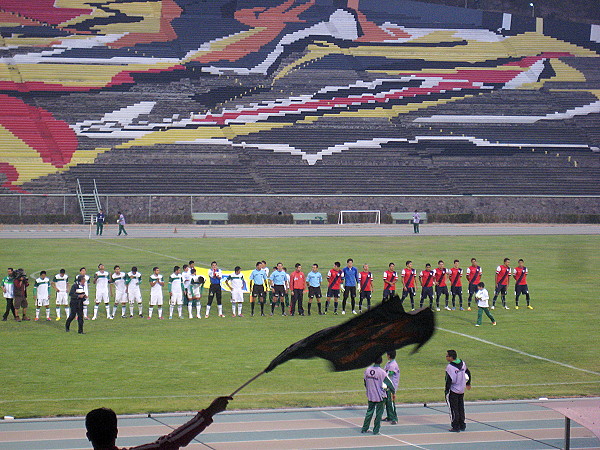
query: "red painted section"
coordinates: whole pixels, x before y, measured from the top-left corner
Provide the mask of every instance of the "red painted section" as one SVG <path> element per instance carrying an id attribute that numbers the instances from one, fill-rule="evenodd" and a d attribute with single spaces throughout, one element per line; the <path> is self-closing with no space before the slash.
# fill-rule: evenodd
<path id="1" fill-rule="evenodd" d="M 52 165 L 57 168 L 64 167 L 71 159 L 78 146 L 78 141 L 75 133 L 66 122 L 55 119 L 51 113 L 44 109 L 30 106 L 18 99 L 5 95 L 0 95 L 0 124 L 13 134 L 39 153 L 43 161 Z"/>
<path id="2" fill-rule="evenodd" d="M 55 25 L 75 18 L 84 14 L 90 14 L 94 11 L 91 9 L 67 8 L 54 7 L 55 0 L 0 0 L 0 8 L 5 10 L 17 13 L 28 18 Z"/>

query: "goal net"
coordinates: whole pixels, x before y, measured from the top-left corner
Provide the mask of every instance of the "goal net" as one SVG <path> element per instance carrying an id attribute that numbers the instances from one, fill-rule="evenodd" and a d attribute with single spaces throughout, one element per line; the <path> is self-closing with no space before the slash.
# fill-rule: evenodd
<path id="1" fill-rule="evenodd" d="M 339 212 L 338 224 L 361 223 L 380 224 L 380 210 L 344 210 Z"/>

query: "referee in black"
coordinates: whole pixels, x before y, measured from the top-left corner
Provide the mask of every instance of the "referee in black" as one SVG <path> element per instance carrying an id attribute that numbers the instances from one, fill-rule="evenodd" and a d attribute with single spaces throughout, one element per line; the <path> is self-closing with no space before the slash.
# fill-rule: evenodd
<path id="1" fill-rule="evenodd" d="M 84 323 L 83 304 L 86 297 L 85 290 L 84 291 L 85 278 L 83 275 L 79 275 L 76 280 L 76 282 L 72 286 L 69 293 L 70 299 L 70 314 L 66 321 L 66 332 L 70 332 L 70 325 L 76 315 L 78 322 L 78 334 L 84 334 L 83 327 Z"/>

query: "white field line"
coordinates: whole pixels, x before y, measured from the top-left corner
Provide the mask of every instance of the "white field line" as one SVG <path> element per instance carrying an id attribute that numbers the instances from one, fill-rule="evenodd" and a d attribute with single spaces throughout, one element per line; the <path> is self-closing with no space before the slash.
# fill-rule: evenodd
<path id="1" fill-rule="evenodd" d="M 436 327 L 438 330 L 454 334 L 500 348 L 514 352 L 531 358 L 540 360 L 575 370 L 587 373 L 598 376 L 600 376 L 600 372 L 590 370 L 581 368 L 554 360 L 536 355 L 531 354 L 523 351 L 499 344 L 486 340 L 473 336 L 447 329 Z"/>
<path id="2" fill-rule="evenodd" d="M 192 398 L 213 398 L 215 394 L 197 394 L 189 395 L 142 396 L 124 396 L 102 397 L 84 397 L 66 398 L 44 399 L 16 399 L 4 400 L 0 399 L 0 404 L 19 403 L 52 402 L 112 400 L 141 399 L 153 399 Z M 245 397 L 272 395 L 298 395 L 339 394 L 364 393 L 364 389 L 358 390 L 318 391 L 299 391 L 277 392 L 239 393 L 235 397 Z M 482 385 L 477 385 L 477 389 L 507 388 L 522 387 L 545 386 L 560 386 L 581 385 L 600 384 L 600 379 L 593 381 L 564 382 L 546 383 L 514 384 Z M 435 390 L 439 390 L 441 386 L 433 387 L 399 387 L 397 391 Z"/>
<path id="3" fill-rule="evenodd" d="M 417 448 L 427 450 L 427 448 L 400 439 L 380 432 L 380 435 L 389 438 L 406 445 Z M 339 417 L 326 411 L 322 411 L 322 413 L 349 424 L 352 425 L 353 429 L 357 425 L 348 420 Z"/>

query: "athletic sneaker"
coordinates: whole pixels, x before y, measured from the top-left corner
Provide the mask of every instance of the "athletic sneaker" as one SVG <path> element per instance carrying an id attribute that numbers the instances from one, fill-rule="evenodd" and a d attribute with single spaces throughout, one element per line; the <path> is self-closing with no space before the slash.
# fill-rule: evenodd
<path id="1" fill-rule="evenodd" d="M 491 308 L 491 310 L 495 310 L 495 306 L 491 306 L 490 310 Z"/>
<path id="2" fill-rule="evenodd" d="M 224 318 L 226 316 L 222 314 L 219 314 L 219 318 L 220 317 Z"/>
<path id="3" fill-rule="evenodd" d="M 58 317 L 54 320 L 59 321 L 61 320 L 60 317 Z M 4 320 L 6 320 L 5 318 Z"/>
<path id="4" fill-rule="evenodd" d="M 467 311 L 471 311 L 471 307 L 469 306 L 467 309 Z"/>
<path id="5" fill-rule="evenodd" d="M 534 308 L 532 306 L 528 305 L 527 308 L 528 309 L 533 310 Z"/>
<path id="6" fill-rule="evenodd" d="M 495 322 L 493 322 L 492 325 L 494 326 L 498 323 Z"/>
<path id="7" fill-rule="evenodd" d="M 459 308 L 461 312 L 462 311 L 466 310 L 462 307 Z"/>
<path id="8" fill-rule="evenodd" d="M 338 315 L 338 313 L 336 312 L 332 313 L 335 315 Z"/>
<path id="9" fill-rule="evenodd" d="M 515 306 L 515 309 L 518 310 L 519 308 L 519 306 Z"/>
<path id="10" fill-rule="evenodd" d="M 437 306 L 436 311 L 439 312 L 440 310 L 439 306 L 438 308 Z"/>
<path id="11" fill-rule="evenodd" d="M 92 321 L 93 321 L 97 320 L 97 317 L 92 317 Z"/>
<path id="12" fill-rule="evenodd" d="M 481 325 L 477 324 L 474 326 L 478 327 Z"/>
<path id="13" fill-rule="evenodd" d="M 450 311 L 451 311 L 451 308 L 447 306 L 443 309 Z"/>
<path id="14" fill-rule="evenodd" d="M 451 310 L 454 311 L 457 309 L 454 307 L 452 307 Z"/>
<path id="15" fill-rule="evenodd" d="M 206 319 L 210 317 L 209 316 L 208 314 L 206 315 L 205 316 Z"/>
<path id="16" fill-rule="evenodd" d="M 50 318 L 45 319 L 48 321 L 52 321 L 52 319 Z"/>
<path id="17" fill-rule="evenodd" d="M 345 310 L 342 310 L 341 314 L 343 315 L 347 314 L 345 312 Z"/>
<path id="18" fill-rule="evenodd" d="M 35 318 L 34 321 L 37 321 L 35 322 L 39 321 L 39 318 Z"/>
<path id="19" fill-rule="evenodd" d="M 508 310 L 510 309 L 510 307 L 506 306 L 503 307 Z"/>
<path id="20" fill-rule="evenodd" d="M 354 310 L 352 310 L 352 314 L 356 315 L 358 313 Z"/>
<path id="21" fill-rule="evenodd" d="M 396 421 L 391 421 L 391 425 L 395 425 L 399 422 Z"/>

